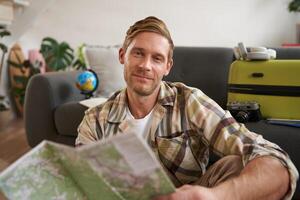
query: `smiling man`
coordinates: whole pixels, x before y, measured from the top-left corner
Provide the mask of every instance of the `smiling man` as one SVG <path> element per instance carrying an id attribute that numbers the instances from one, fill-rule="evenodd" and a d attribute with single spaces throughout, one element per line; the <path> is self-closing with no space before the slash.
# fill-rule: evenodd
<path id="1" fill-rule="evenodd" d="M 171 83 L 162 81 L 163 77 L 169 73 L 173 64 L 173 51 L 174 45 L 169 32 L 163 21 L 154 17 L 148 17 L 137 22 L 129 28 L 123 45 L 119 52 L 119 60 L 124 66 L 124 76 L 127 86 L 124 90 L 118 91 L 103 104 L 88 110 L 78 129 L 79 134 L 75 145 L 85 144 L 110 137 L 116 134 L 125 134 L 129 132 L 134 132 L 147 141 L 155 153 L 172 181 L 179 188 L 173 193 L 165 196 L 157 197 L 157 199 L 205 199 L 223 199 L 236 200 L 245 199 L 290 199 L 295 189 L 298 176 L 298 172 L 286 153 L 275 144 L 265 140 L 259 135 L 249 131 L 245 126 L 236 122 L 232 117 L 229 112 L 224 110 L 198 89 L 189 87 L 181 83 Z M 208 167 L 209 148 L 223 157 L 211 166 Z"/>
<path id="2" fill-rule="evenodd" d="M 157 33 L 153 32 L 141 32 L 134 38 L 127 48 L 121 48 L 119 52 L 121 64 L 124 64 L 124 77 L 127 84 L 127 94 L 129 109 L 135 119 L 140 119 L 145 117 L 153 109 L 156 102 L 159 91 L 162 78 L 169 73 L 172 66 L 172 59 L 169 59 L 169 52 L 170 46 L 168 40 Z"/>

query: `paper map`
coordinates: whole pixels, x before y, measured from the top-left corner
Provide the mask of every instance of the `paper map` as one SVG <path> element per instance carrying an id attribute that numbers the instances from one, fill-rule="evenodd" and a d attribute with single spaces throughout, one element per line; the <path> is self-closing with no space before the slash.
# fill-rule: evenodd
<path id="1" fill-rule="evenodd" d="M 143 140 L 134 134 L 120 134 L 104 142 L 100 141 L 95 143 L 76 148 L 48 141 L 44 141 L 22 157 L 10 166 L 0 174 L 0 188 L 8 199 L 22 199 L 26 200 L 43 199 L 68 199 L 72 200 L 95 199 L 107 200 L 132 199 L 151 199 L 157 195 L 170 193 L 176 189 L 165 173 L 156 159 L 152 151 Z"/>

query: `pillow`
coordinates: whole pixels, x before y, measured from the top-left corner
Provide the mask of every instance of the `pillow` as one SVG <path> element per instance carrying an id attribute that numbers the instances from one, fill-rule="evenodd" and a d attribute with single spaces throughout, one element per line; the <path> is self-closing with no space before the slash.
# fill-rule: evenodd
<path id="1" fill-rule="evenodd" d="M 96 92 L 96 96 L 109 97 L 112 93 L 127 86 L 124 80 L 123 73 L 123 65 L 119 61 L 118 56 L 119 46 L 95 46 L 87 45 L 83 50 L 86 63 L 89 67 L 97 73 L 99 80 L 99 84 L 98 88 Z"/>

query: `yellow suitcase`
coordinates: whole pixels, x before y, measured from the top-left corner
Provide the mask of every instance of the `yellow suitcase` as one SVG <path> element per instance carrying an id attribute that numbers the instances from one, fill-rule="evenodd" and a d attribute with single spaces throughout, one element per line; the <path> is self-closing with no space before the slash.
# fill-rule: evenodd
<path id="1" fill-rule="evenodd" d="M 300 60 L 269 60 L 267 61 L 234 61 L 230 68 L 228 84 L 228 102 L 235 102 L 254 101 L 259 103 L 262 115 L 265 118 L 299 119 L 300 119 Z"/>

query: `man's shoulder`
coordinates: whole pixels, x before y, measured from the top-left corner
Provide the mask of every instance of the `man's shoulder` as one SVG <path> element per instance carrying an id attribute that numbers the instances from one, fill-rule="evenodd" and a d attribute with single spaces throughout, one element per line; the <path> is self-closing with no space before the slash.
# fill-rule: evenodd
<path id="1" fill-rule="evenodd" d="M 188 86 L 181 82 L 163 82 L 162 87 L 160 92 L 159 101 L 162 105 L 174 105 L 177 103 L 183 104 L 181 103 L 185 102 L 200 101 L 204 101 L 201 99 L 208 99 L 208 98 L 200 89 L 193 87 Z"/>
<path id="2" fill-rule="evenodd" d="M 181 82 L 165 82 L 165 85 L 175 92 L 177 94 L 181 93 L 188 94 L 200 94 L 200 95 L 204 94 L 200 89 L 195 87 L 189 86 Z"/>

